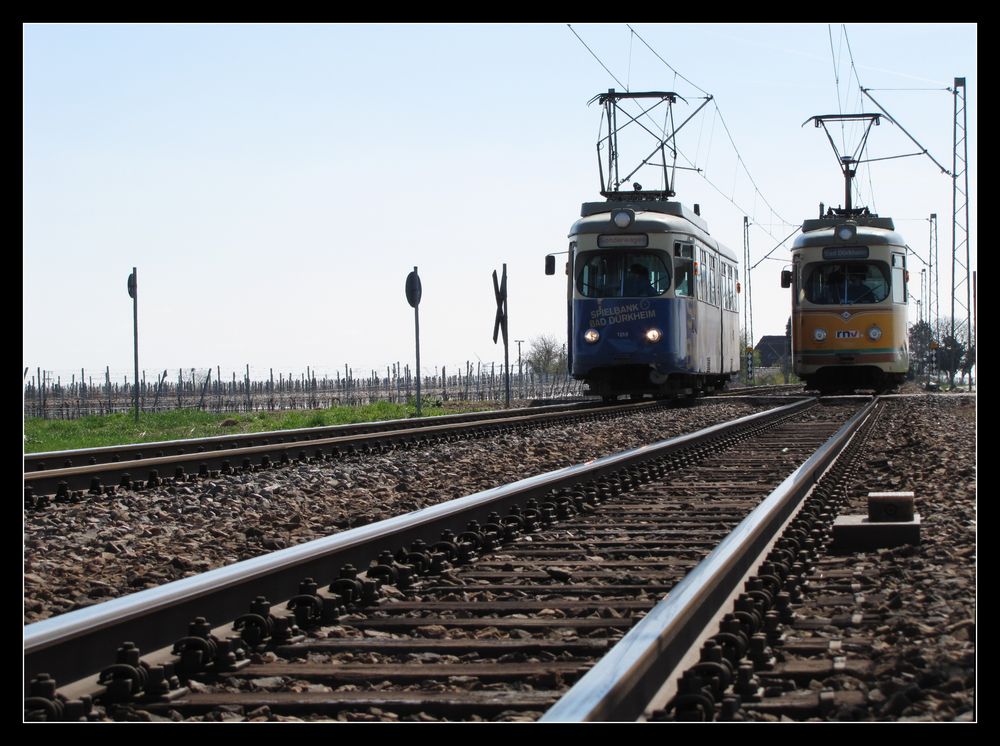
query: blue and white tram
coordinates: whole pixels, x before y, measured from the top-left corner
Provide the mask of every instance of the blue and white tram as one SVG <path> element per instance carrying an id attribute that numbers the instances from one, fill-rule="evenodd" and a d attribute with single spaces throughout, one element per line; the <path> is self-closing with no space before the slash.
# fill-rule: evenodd
<path id="1" fill-rule="evenodd" d="M 659 199 L 613 199 L 583 204 L 580 219 L 571 227 L 567 266 L 568 360 L 572 377 L 588 382 L 589 393 L 610 400 L 622 395 L 658 397 L 706 392 L 723 386 L 740 368 L 737 256 L 710 236 L 696 204 L 693 212 L 680 203 Z M 548 256 L 545 273 L 554 274 L 555 258 Z"/>

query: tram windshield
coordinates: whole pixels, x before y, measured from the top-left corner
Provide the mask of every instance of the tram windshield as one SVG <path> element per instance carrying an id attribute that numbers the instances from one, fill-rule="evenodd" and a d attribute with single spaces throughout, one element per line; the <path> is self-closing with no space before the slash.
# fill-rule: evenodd
<path id="1" fill-rule="evenodd" d="M 662 252 L 613 250 L 589 252 L 580 255 L 577 261 L 576 284 L 578 292 L 585 297 L 595 298 L 650 297 L 662 295 L 670 288 L 670 273 L 666 255 Z"/>
<path id="2" fill-rule="evenodd" d="M 881 302 L 890 294 L 890 284 L 888 266 L 881 262 L 836 262 L 811 264 L 805 268 L 803 290 L 805 300 L 815 304 L 832 305 L 868 304 Z"/>

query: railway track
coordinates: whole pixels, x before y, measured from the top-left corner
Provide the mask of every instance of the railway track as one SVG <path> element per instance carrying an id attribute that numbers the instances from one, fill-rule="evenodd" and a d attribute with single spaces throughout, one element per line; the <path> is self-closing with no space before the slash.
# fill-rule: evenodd
<path id="1" fill-rule="evenodd" d="M 649 713 L 650 720 L 802 721 L 939 720 L 974 720 L 975 667 L 974 566 L 976 547 L 964 516 L 975 500 L 969 430 L 958 426 L 949 438 L 965 439 L 965 445 L 943 455 L 926 449 L 933 438 L 925 428 L 923 444 L 916 445 L 914 413 L 927 406 L 952 426 L 961 424 L 961 403 L 953 401 L 948 408 L 933 403 L 917 404 L 921 397 L 894 395 L 881 397 L 863 426 L 809 495 L 786 533 L 786 555 L 760 567 L 744 588 L 759 602 L 748 651 L 744 658 L 704 646 L 699 661 L 679 675 L 680 691 L 667 706 Z M 913 545 L 914 524 L 906 527 L 908 536 L 875 532 L 864 542 L 838 540 L 834 520 L 839 516 L 867 513 L 869 490 L 897 489 L 900 480 L 915 492 L 929 525 Z M 739 611 L 739 600 L 717 629 L 723 637 Z M 949 485 L 933 471 L 948 462 L 955 484 Z M 719 659 L 725 672 L 719 678 L 708 674 Z M 905 450 L 913 450 L 919 462 L 906 464 Z M 956 485 L 964 479 L 967 483 L 965 494 Z"/>
<path id="2" fill-rule="evenodd" d="M 677 625 L 674 606 L 704 572 L 689 573 L 722 542 L 730 542 L 725 580 L 711 580 L 713 589 L 732 588 L 750 560 L 744 549 L 732 549 L 731 533 L 763 500 L 771 516 L 757 519 L 752 534 L 769 535 L 833 454 L 809 457 L 837 431 L 846 439 L 845 423 L 859 407 L 842 402 L 829 407 L 805 401 L 762 415 L 538 477 L 331 537 L 26 627 L 26 712 L 43 717 L 77 719 L 97 696 L 104 713 L 178 717 L 203 713 L 288 714 L 349 719 L 537 719 L 547 710 L 554 719 L 619 719 L 626 716 L 604 704 L 573 705 L 579 686 L 592 693 L 595 676 L 604 681 L 602 657 L 638 648 L 627 640 L 666 614 Z M 635 695 L 621 695 L 621 684 L 604 685 L 615 701 L 635 709 Z M 632 662 L 627 668 L 660 677 L 663 665 Z M 704 621 L 693 617 L 669 634 L 685 636 Z M 794 490 L 786 484 L 789 471 L 798 474 Z M 638 691 L 651 687 L 643 673 Z"/>
<path id="3" fill-rule="evenodd" d="M 420 444 L 488 435 L 516 428 L 540 427 L 564 422 L 596 421 L 669 406 L 692 406 L 692 400 L 650 401 L 610 406 L 592 402 L 542 406 L 522 409 L 452 415 L 440 417 L 241 434 L 194 439 L 31 454 L 24 456 L 25 504 L 30 507 L 45 506 L 51 497 L 60 501 L 81 497 L 85 494 L 114 494 L 116 488 L 136 488 L 146 485 L 155 486 L 166 478 L 178 481 L 255 468 L 268 468 L 295 460 L 328 459 L 358 452 L 374 452 Z"/>
<path id="4" fill-rule="evenodd" d="M 797 395 L 802 396 L 806 395 L 802 384 L 776 384 L 778 385 L 758 386 L 742 386 L 713 394 L 713 396 L 724 397 L 755 396 L 793 396 Z"/>

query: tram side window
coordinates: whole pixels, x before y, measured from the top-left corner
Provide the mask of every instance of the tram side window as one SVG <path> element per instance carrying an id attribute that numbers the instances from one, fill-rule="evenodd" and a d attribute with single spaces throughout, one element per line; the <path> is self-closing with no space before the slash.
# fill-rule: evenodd
<path id="1" fill-rule="evenodd" d="M 704 249 L 698 249 L 699 260 L 695 265 L 695 275 L 700 291 L 698 296 L 701 301 L 710 301 L 711 295 L 711 290 L 708 260 L 708 255 Z"/>
<path id="2" fill-rule="evenodd" d="M 722 262 L 713 258 L 714 269 L 713 267 L 714 282 L 714 286 L 716 290 L 716 305 L 723 305 L 724 281 L 724 276 L 722 273 Z"/>
<path id="3" fill-rule="evenodd" d="M 675 281 L 674 292 L 675 296 L 694 297 L 693 274 L 693 268 L 694 248 L 692 244 L 684 244 L 675 241 L 674 248 L 674 265 Z"/>
<path id="4" fill-rule="evenodd" d="M 698 249 L 698 262 L 695 264 L 694 275 L 696 283 L 700 286 L 700 291 L 698 294 L 698 298 L 703 301 L 709 300 L 710 296 L 710 287 L 707 283 L 708 273 L 707 257 L 704 249 Z"/>
<path id="5" fill-rule="evenodd" d="M 710 303 L 714 303 L 714 287 L 712 270 L 708 254 L 704 251 L 700 250 L 701 260 L 699 267 L 702 277 L 704 283 L 705 291 L 702 296 L 702 299 Z"/>
<path id="6" fill-rule="evenodd" d="M 715 256 L 709 256 L 709 274 L 710 302 L 714 305 L 719 305 L 718 290 L 718 282 L 717 265 Z"/>
<path id="7" fill-rule="evenodd" d="M 905 255 L 898 253 L 892 253 L 892 299 L 894 303 L 903 303 L 907 302 L 906 276 Z"/>
<path id="8" fill-rule="evenodd" d="M 718 260 L 716 264 L 718 295 L 718 303 L 721 307 L 725 307 L 726 303 L 726 282 L 725 267 L 721 260 Z"/>

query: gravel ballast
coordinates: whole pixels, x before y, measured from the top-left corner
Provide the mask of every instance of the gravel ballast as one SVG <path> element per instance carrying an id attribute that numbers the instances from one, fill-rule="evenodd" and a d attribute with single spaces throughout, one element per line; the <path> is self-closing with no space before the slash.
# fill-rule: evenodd
<path id="1" fill-rule="evenodd" d="M 691 431 L 760 410 L 736 401 L 656 413 L 645 418 L 565 426 L 329 463 L 306 464 L 138 492 L 127 492 L 95 502 L 61 503 L 25 515 L 25 622 L 31 622 L 265 553 L 529 476 Z M 865 514 L 869 491 L 913 491 L 921 523 L 921 544 L 839 555 L 871 582 L 857 611 L 881 615 L 883 622 L 863 634 L 870 638 L 871 676 L 842 675 L 825 681 L 822 686 L 863 692 L 864 705 L 828 714 L 828 719 L 863 721 L 975 721 L 976 531 L 976 398 L 941 394 L 894 398 L 876 423 L 862 467 L 857 470 L 845 514 Z M 752 714 L 751 719 L 788 719 Z"/>
<path id="2" fill-rule="evenodd" d="M 44 509 L 25 512 L 25 623 L 30 623 L 264 554 L 528 477 L 686 433 L 768 408 L 730 401 L 671 409 L 607 421 L 573 424 L 322 463 L 295 463 L 290 466 L 138 491 L 119 490 L 115 497 L 89 498 L 77 503 L 54 503 Z"/>
<path id="3" fill-rule="evenodd" d="M 857 476 L 848 513 L 867 514 L 867 492 L 890 491 L 914 491 L 915 508 L 921 519 L 920 544 L 856 553 L 851 558 L 864 567 L 864 576 L 878 579 L 879 596 L 886 600 L 871 610 L 885 615 L 885 622 L 873 632 L 874 684 L 857 684 L 867 692 L 867 713 L 854 713 L 852 718 L 903 721 L 958 721 L 975 719 L 976 522 L 976 411 L 975 398 L 938 395 L 895 400 L 877 425 L 871 441 L 876 446 L 865 470 Z"/>

